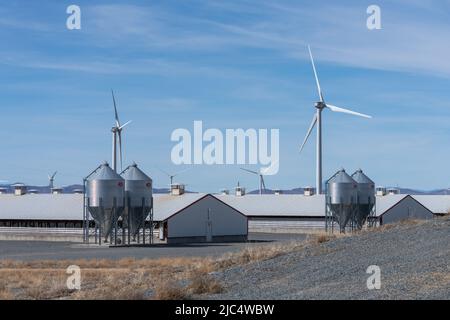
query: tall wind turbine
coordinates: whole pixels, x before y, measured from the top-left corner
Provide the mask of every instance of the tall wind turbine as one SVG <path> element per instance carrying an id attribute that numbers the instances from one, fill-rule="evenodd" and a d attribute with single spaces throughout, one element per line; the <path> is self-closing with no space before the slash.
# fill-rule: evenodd
<path id="1" fill-rule="evenodd" d="M 123 166 L 122 161 L 122 138 L 121 133 L 124 127 L 133 121 L 129 121 L 122 125 L 120 123 L 118 115 L 116 103 L 114 94 L 113 90 L 111 90 L 114 108 L 115 114 L 115 126 L 111 129 L 113 141 L 112 142 L 113 146 L 112 151 L 112 167 L 115 172 L 117 172 L 117 141 L 119 144 L 119 155 L 120 165 L 121 171 Z"/>
<path id="2" fill-rule="evenodd" d="M 310 46 L 308 46 L 309 53 L 315 77 L 319 97 L 319 101 L 315 103 L 315 108 L 317 109 L 302 145 L 301 144 L 300 152 L 302 151 L 315 125 L 317 124 L 316 157 L 316 186 L 317 194 L 322 194 L 322 117 L 321 117 L 323 109 L 329 109 L 334 112 L 339 112 L 367 118 L 371 118 L 371 116 L 335 106 L 325 102 L 319 81 L 313 58 L 311 51 Z"/>
<path id="3" fill-rule="evenodd" d="M 260 169 L 257 173 L 257 171 L 250 170 L 243 168 L 239 168 L 242 170 L 252 174 L 259 176 L 259 194 L 262 195 L 264 189 L 265 192 L 266 188 L 264 180 L 264 175 L 265 175 L 268 168 L 266 168 Z"/>
<path id="4" fill-rule="evenodd" d="M 170 186 L 174 185 L 173 184 L 173 178 L 192 169 L 193 168 L 187 168 L 183 170 L 173 174 L 167 172 L 163 170 L 159 169 L 160 171 L 168 176 L 170 180 Z"/>
<path id="5" fill-rule="evenodd" d="M 52 175 L 48 175 L 49 181 L 49 188 L 52 189 L 54 188 L 54 179 L 57 173 L 57 171 L 55 171 Z"/>

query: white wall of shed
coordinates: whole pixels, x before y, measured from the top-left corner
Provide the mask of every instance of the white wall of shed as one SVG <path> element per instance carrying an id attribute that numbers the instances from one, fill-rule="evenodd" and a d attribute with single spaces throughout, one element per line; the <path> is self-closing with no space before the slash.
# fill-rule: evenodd
<path id="1" fill-rule="evenodd" d="M 325 218 L 316 218 L 312 219 L 308 218 L 290 218 L 277 217 L 273 218 L 263 217 L 251 217 L 249 220 L 249 232 L 277 233 L 308 233 L 312 231 L 317 231 L 324 230 L 325 226 Z"/>
<path id="2" fill-rule="evenodd" d="M 234 209 L 211 196 L 207 196 L 168 219 L 168 237 L 183 237 L 206 236 L 208 211 L 210 208 L 210 219 L 212 222 L 212 236 L 247 235 L 247 218 Z"/>
<path id="3" fill-rule="evenodd" d="M 433 218 L 433 214 L 419 203 L 410 197 L 407 197 L 390 209 L 385 212 L 382 216 L 382 220 L 383 224 L 396 222 L 407 219 L 429 219 Z"/>

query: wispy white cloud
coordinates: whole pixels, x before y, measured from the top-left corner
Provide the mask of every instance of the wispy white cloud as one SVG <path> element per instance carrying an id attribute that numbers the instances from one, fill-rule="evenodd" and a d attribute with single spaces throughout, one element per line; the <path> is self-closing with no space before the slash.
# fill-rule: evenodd
<path id="1" fill-rule="evenodd" d="M 62 71 L 68 71 L 98 74 L 123 74 L 171 76 L 198 75 L 206 75 L 220 77 L 235 75 L 232 69 L 222 68 L 218 74 L 217 69 L 206 66 L 202 66 L 162 59 L 155 58 L 131 59 L 125 62 L 121 58 L 113 59 L 115 58 L 106 59 L 102 57 L 97 58 L 93 57 L 74 59 L 54 58 L 40 54 L 24 53 L 18 55 L 14 53 L 2 54 L 2 58 L 0 64 L 28 68 Z"/>
<path id="2" fill-rule="evenodd" d="M 33 31 L 37 33 L 42 32 L 47 32 L 52 30 L 50 24 L 41 18 L 39 20 L 39 15 L 35 14 L 30 16 L 21 12 L 14 11 L 4 8 L 0 8 L 0 29 L 13 30 L 22 30 Z"/>
<path id="3" fill-rule="evenodd" d="M 361 68 L 423 73 L 446 77 L 450 77 L 450 66 L 447 62 L 450 51 L 450 44 L 444 41 L 450 35 L 450 25 L 445 21 L 435 18 L 436 6 L 442 8 L 446 3 L 439 5 L 434 1 L 408 3 L 400 0 L 395 2 L 397 6 L 404 6 L 405 10 L 391 10 L 392 4 L 381 1 L 383 30 L 370 32 L 365 25 L 367 16 L 364 5 L 344 3 L 323 5 L 307 3 L 258 1 L 205 2 L 203 9 L 209 14 L 196 14 L 194 10 L 189 15 L 160 5 L 135 5 L 125 4 L 87 5 L 83 7 L 83 43 L 91 46 L 111 50 L 116 54 L 139 50 L 141 55 L 168 54 L 173 60 L 181 57 L 185 54 L 214 52 L 219 60 L 237 53 L 241 48 L 257 48 L 269 50 L 283 59 L 307 59 L 305 45 L 311 43 L 318 59 Z M 71 63 L 38 63 L 36 67 L 85 71 L 86 72 L 111 73 L 128 72 L 138 73 L 147 68 L 136 67 L 139 62 L 151 67 L 146 61 L 128 57 L 129 61 L 122 61 L 120 66 L 109 62 Z M 240 18 L 236 15 L 239 10 L 252 18 Z M 153 69 L 161 68 L 163 62 L 157 61 Z M 215 18 L 219 13 L 233 18 Z M 411 13 L 409 9 L 414 8 L 413 15 L 415 19 L 411 22 Z M 29 20 L 27 25 L 40 24 Z M 9 23 L 14 25 L 18 22 L 11 19 Z M 4 18 L 2 23 L 8 23 L 9 19 Z"/>
<path id="4" fill-rule="evenodd" d="M 450 45 L 443 41 L 450 33 L 450 24 L 435 18 L 433 8 L 436 2 L 417 3 L 410 5 L 400 2 L 398 6 L 403 5 L 406 10 L 390 10 L 393 5 L 381 3 L 383 30 L 370 32 L 365 26 L 367 15 L 363 5 L 343 3 L 327 5 L 286 2 L 280 3 L 246 1 L 242 3 L 234 2 L 215 2 L 205 5 L 212 11 L 210 19 L 203 15 L 186 15 L 167 10 L 163 7 L 123 5 L 96 6 L 89 9 L 92 17 L 91 27 L 88 32 L 99 45 L 111 45 L 124 46 L 129 42 L 151 51 L 168 49 L 173 53 L 180 53 L 188 51 L 203 51 L 228 52 L 242 48 L 262 48 L 271 50 L 286 58 L 306 59 L 305 43 L 312 43 L 316 49 L 319 58 L 330 62 L 364 68 L 433 74 L 439 76 L 450 77 L 450 65 L 446 64 L 450 51 Z M 235 14 L 240 10 L 247 14 L 253 14 L 254 19 L 213 19 L 214 13 L 220 11 L 230 14 Z M 416 10 L 422 10 L 413 22 L 408 9 L 412 7 Z"/>
<path id="5" fill-rule="evenodd" d="M 450 75 L 450 46 L 445 40 L 450 34 L 448 22 L 449 1 L 413 0 L 378 1 L 382 9 L 383 31 L 366 30 L 366 4 L 356 1 L 324 2 L 288 1 L 214 1 L 188 1 L 176 6 L 161 2 L 140 2 L 136 5 L 111 3 L 107 5 L 96 5 L 86 1 L 82 6 L 83 26 L 80 32 L 65 33 L 63 19 L 57 22 L 62 26 L 35 37 L 27 26 L 39 26 L 48 16 L 28 20 L 26 28 L 21 23 L 21 17 L 0 15 L 2 34 L 13 32 L 18 35 L 17 41 L 3 43 L 0 64 L 6 71 L 14 70 L 11 84 L 5 73 L 2 100 L 2 105 L 34 107 L 33 99 L 38 91 L 44 99 L 35 99 L 42 111 L 41 119 L 22 111 L 9 112 L 3 134 L 8 134 L 18 121 L 27 131 L 21 137 L 4 143 L 17 151 L 15 159 L 28 159 L 19 153 L 32 148 L 31 141 L 46 139 L 58 132 L 71 135 L 79 123 L 83 128 L 83 140 L 94 132 L 104 153 L 92 147 L 89 157 L 109 157 L 111 110 L 109 92 L 104 88 L 116 84 L 122 86 L 119 97 L 122 115 L 135 121 L 127 134 L 129 149 L 147 159 L 167 164 L 170 145 L 168 131 L 178 126 L 190 126 L 194 117 L 201 116 L 207 127 L 280 127 L 285 157 L 289 163 L 281 168 L 285 175 L 283 183 L 307 184 L 313 182 L 314 148 L 311 144 L 301 159 L 295 153 L 310 122 L 316 93 L 306 48 L 307 42 L 312 45 L 326 93 L 334 103 L 375 115 L 373 122 L 363 122 L 330 114 L 326 114 L 326 166 L 330 173 L 340 164 L 353 167 L 361 165 L 378 173 L 378 181 L 385 183 L 394 176 L 401 176 L 407 184 L 415 179 L 429 186 L 442 183 L 442 177 L 423 174 L 425 178 L 395 172 L 399 167 L 411 170 L 426 163 L 434 167 L 444 166 L 438 158 L 429 159 L 433 151 L 448 157 L 448 151 L 443 147 L 448 139 L 449 106 L 444 82 Z M 38 123 L 46 117 L 53 119 L 43 130 L 30 130 L 28 122 Z M 60 82 L 66 76 L 78 83 L 72 92 Z M 86 154 L 85 139 L 79 145 L 73 137 L 76 151 Z M 45 81 L 44 90 L 35 85 L 32 94 L 25 86 Z M 395 72 L 390 78 L 383 72 L 365 72 L 368 68 Z M 141 149 L 147 143 L 152 145 L 150 157 Z M 355 67 L 363 70 L 332 68 L 336 64 Z M 20 162 L 15 161 L 10 164 L 20 173 Z M 21 85 L 29 97 L 18 94 Z M 348 157 L 349 152 L 358 152 L 358 157 Z M 15 84 L 18 89 L 13 92 L 7 89 Z M 203 186 L 209 186 L 211 181 L 203 181 Z M 377 86 L 377 81 L 389 83 Z M 58 110 L 62 104 L 68 110 Z M 81 121 L 83 117 L 96 120 Z"/>

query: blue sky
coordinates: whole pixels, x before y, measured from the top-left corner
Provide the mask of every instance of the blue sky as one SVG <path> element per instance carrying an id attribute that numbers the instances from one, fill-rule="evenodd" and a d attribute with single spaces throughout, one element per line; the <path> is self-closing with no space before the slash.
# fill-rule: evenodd
<path id="1" fill-rule="evenodd" d="M 57 170 L 56 185 L 76 183 L 102 160 L 110 160 L 113 117 L 110 88 L 115 90 L 121 121 L 134 120 L 124 131 L 125 164 L 135 161 L 152 176 L 157 187 L 167 186 L 169 180 L 158 169 L 175 172 L 185 168 L 171 165 L 170 152 L 175 143 L 170 141 L 170 133 L 177 128 L 192 128 L 194 120 L 202 120 L 206 128 L 280 128 L 280 172 L 265 179 L 268 188 L 290 188 L 314 184 L 314 140 L 310 141 L 300 156 L 298 150 L 311 120 L 317 95 L 306 46 L 312 46 L 325 99 L 334 104 L 372 115 L 370 120 L 329 112 L 324 112 L 324 176 L 328 177 L 342 166 L 350 172 L 360 167 L 378 184 L 429 189 L 449 187 L 450 58 L 450 1 L 313 1 L 179 1 L 9 1 L 0 7 L 0 151 L 0 180 L 21 181 L 31 184 L 47 184 L 47 173 Z M 222 188 L 232 188 L 239 181 L 250 189 L 257 189 L 258 179 L 239 170 L 239 166 L 203 166 L 187 171 L 180 180 L 191 189 L 214 192 Z M 66 30 L 66 7 L 71 4 L 80 5 L 82 14 L 82 30 Z M 366 27 L 367 7 L 375 3 L 381 7 L 382 30 L 369 31 Z"/>

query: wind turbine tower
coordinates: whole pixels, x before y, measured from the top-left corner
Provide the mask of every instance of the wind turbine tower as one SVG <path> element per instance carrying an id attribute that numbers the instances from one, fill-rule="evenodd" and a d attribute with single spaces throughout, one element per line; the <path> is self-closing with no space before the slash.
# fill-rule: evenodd
<path id="1" fill-rule="evenodd" d="M 169 177 L 170 181 L 170 186 L 174 185 L 173 184 L 173 179 L 177 176 L 190 170 L 192 168 L 187 168 L 183 170 L 176 173 L 172 174 L 160 169 L 159 170 L 163 173 Z"/>
<path id="2" fill-rule="evenodd" d="M 266 188 L 264 180 L 264 175 L 265 175 L 267 170 L 263 169 L 260 169 L 257 173 L 257 171 L 250 170 L 243 168 L 239 168 L 242 170 L 247 172 L 258 176 L 259 178 L 259 193 L 261 196 L 266 189 Z"/>
<path id="3" fill-rule="evenodd" d="M 54 179 L 57 173 L 57 171 L 55 171 L 52 175 L 48 175 L 49 181 L 49 186 L 50 190 L 54 188 Z"/>
<path id="4" fill-rule="evenodd" d="M 367 118 L 371 118 L 371 116 L 335 106 L 325 102 L 322 91 L 320 85 L 314 61 L 311 51 L 310 46 L 308 46 L 309 53 L 314 74 L 318 91 L 319 101 L 315 103 L 316 112 L 315 113 L 312 121 L 302 145 L 301 144 L 300 153 L 304 147 L 316 124 L 317 124 L 316 149 L 316 186 L 317 194 L 322 194 L 322 126 L 322 111 L 325 109 L 329 109 L 334 112 L 346 113 L 353 115 Z"/>
<path id="5" fill-rule="evenodd" d="M 117 172 L 117 142 L 119 145 L 119 155 L 120 165 L 121 171 L 123 166 L 122 161 L 122 135 L 121 135 L 123 128 L 132 122 L 133 121 L 129 121 L 122 125 L 120 123 L 114 94 L 113 90 L 111 90 L 114 108 L 115 116 L 115 126 L 111 128 L 112 136 L 112 167 L 115 172 Z"/>

